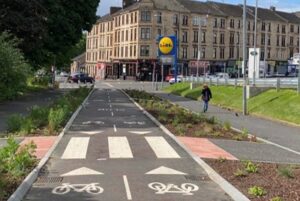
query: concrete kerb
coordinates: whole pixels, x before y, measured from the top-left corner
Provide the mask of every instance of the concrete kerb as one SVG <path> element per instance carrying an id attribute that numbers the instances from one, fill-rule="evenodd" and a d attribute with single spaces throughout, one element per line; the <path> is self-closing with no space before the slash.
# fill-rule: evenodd
<path id="1" fill-rule="evenodd" d="M 182 143 L 176 138 L 174 134 L 173 134 L 155 118 L 129 96 L 125 91 L 121 90 L 142 112 L 148 117 L 161 129 L 169 136 L 182 148 L 203 168 L 206 172 L 212 181 L 213 181 L 221 187 L 233 200 L 238 201 L 250 201 L 248 198 L 232 185 L 214 170 L 206 163 L 201 158 L 196 155 L 191 151 Z"/>
<path id="2" fill-rule="evenodd" d="M 37 167 L 32 170 L 30 174 L 26 177 L 17 189 L 10 197 L 7 201 L 21 201 L 27 193 L 37 178 L 40 171 L 49 159 L 51 155 L 61 140 L 65 133 L 70 127 L 74 120 L 77 116 L 86 103 L 91 94 L 95 91 L 92 89 L 88 96 L 86 98 L 73 114 L 62 131 L 57 138 L 55 142 L 51 148 L 50 148 L 46 154 L 40 161 Z"/>

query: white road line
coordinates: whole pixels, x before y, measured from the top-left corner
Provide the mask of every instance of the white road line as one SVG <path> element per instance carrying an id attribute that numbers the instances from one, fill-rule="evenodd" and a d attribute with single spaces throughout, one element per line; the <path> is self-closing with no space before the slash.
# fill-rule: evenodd
<path id="1" fill-rule="evenodd" d="M 133 158 L 133 155 L 130 146 L 126 137 L 108 137 L 109 150 L 109 154 L 110 158 Z"/>
<path id="2" fill-rule="evenodd" d="M 110 103 L 109 107 L 112 108 L 112 105 Z"/>
<path id="3" fill-rule="evenodd" d="M 155 153 L 158 158 L 181 158 L 177 153 L 169 144 L 165 139 L 165 138 L 160 136 L 157 136 L 153 137 L 145 137 L 148 143 L 151 147 Z"/>
<path id="4" fill-rule="evenodd" d="M 111 115 L 114 116 L 114 114 L 115 113 L 111 112 Z"/>
<path id="5" fill-rule="evenodd" d="M 132 200 L 132 197 L 129 185 L 128 180 L 126 175 L 123 175 L 123 178 L 126 192 L 127 196 L 128 201 L 129 200 Z"/>
<path id="6" fill-rule="evenodd" d="M 64 159 L 85 159 L 86 157 L 90 137 L 72 137 L 67 146 L 61 158 Z"/>
<path id="7" fill-rule="evenodd" d="M 117 129 L 115 124 L 113 125 L 114 129 L 114 132 L 117 132 Z"/>

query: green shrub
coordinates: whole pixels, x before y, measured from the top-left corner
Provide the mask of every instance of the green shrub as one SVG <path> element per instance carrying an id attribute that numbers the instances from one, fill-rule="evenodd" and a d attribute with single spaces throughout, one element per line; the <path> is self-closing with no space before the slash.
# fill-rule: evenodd
<path id="1" fill-rule="evenodd" d="M 283 199 L 282 198 L 277 196 L 278 197 L 271 198 L 270 201 L 283 201 Z"/>
<path id="2" fill-rule="evenodd" d="M 281 166 L 283 167 L 279 167 L 277 170 L 279 175 L 283 176 L 290 179 L 293 178 L 294 178 L 293 168 L 292 170 L 291 166 L 286 166 L 288 167 Z"/>
<path id="3" fill-rule="evenodd" d="M 33 167 L 35 165 L 36 159 L 33 155 L 34 152 L 36 147 L 37 146 L 32 143 L 30 143 L 22 147 L 12 138 L 7 139 L 7 146 L 3 147 L 5 148 L 0 149 L 0 163 L 1 169 L 0 167 L 1 172 L 0 173 L 7 173 L 14 177 L 17 177 L 24 176 L 28 173 L 29 169 Z"/>
<path id="4" fill-rule="evenodd" d="M 22 135 L 27 135 L 32 133 L 37 127 L 36 128 L 33 122 L 30 118 L 24 118 L 24 121 L 22 123 L 21 128 L 19 133 Z"/>
<path id="5" fill-rule="evenodd" d="M 7 121 L 7 131 L 11 133 L 16 133 L 20 131 L 25 118 L 22 115 L 18 114 L 14 114 L 10 116 Z"/>
<path id="6" fill-rule="evenodd" d="M 234 175 L 237 177 L 246 177 L 247 176 L 247 172 L 243 171 L 245 170 L 237 169 L 235 173 L 234 171 Z"/>
<path id="7" fill-rule="evenodd" d="M 245 168 L 245 170 L 249 173 L 254 173 L 258 172 L 258 168 L 255 164 L 250 161 L 246 161 L 244 162 Z"/>
<path id="8" fill-rule="evenodd" d="M 229 131 L 231 129 L 231 125 L 230 122 L 226 121 L 225 121 L 223 125 L 224 130 Z"/>
<path id="9" fill-rule="evenodd" d="M 43 126 L 46 126 L 48 122 L 48 117 L 50 108 L 46 107 L 33 106 L 30 111 L 30 113 L 29 117 L 33 123 L 37 128 L 39 128 Z"/>
<path id="10" fill-rule="evenodd" d="M 252 187 L 251 187 L 248 189 L 248 193 L 251 195 L 253 195 L 257 197 L 260 197 L 266 195 L 267 192 L 262 187 L 254 186 Z"/>
<path id="11" fill-rule="evenodd" d="M 60 107 L 55 109 L 51 108 L 49 113 L 48 120 L 48 128 L 50 133 L 53 133 L 54 131 L 58 131 L 59 127 L 63 124 L 68 116 L 68 111 L 67 107 Z"/>

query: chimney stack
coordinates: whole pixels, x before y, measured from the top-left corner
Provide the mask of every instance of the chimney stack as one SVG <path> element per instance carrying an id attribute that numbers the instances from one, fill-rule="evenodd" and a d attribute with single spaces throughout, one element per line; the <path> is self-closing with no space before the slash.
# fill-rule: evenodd
<path id="1" fill-rule="evenodd" d="M 271 6 L 270 9 L 270 10 L 275 11 L 276 11 L 276 7 L 275 6 Z"/>

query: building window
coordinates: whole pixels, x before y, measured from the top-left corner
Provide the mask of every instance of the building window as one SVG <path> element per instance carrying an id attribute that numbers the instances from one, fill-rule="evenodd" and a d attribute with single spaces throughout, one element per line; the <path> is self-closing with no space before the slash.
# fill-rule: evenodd
<path id="1" fill-rule="evenodd" d="M 187 27 L 188 23 L 188 16 L 184 15 L 182 21 L 182 25 L 186 25 Z"/>
<path id="2" fill-rule="evenodd" d="M 193 42 L 198 42 L 198 37 L 199 39 L 198 32 L 199 31 L 194 31 L 194 38 Z"/>
<path id="3" fill-rule="evenodd" d="M 269 23 L 268 26 L 268 31 L 271 32 L 271 23 Z"/>
<path id="4" fill-rule="evenodd" d="M 183 56 L 182 54 L 183 58 L 183 59 L 187 59 L 187 47 L 183 47 Z"/>
<path id="5" fill-rule="evenodd" d="M 263 32 L 261 35 L 261 45 L 265 45 L 265 34 Z"/>
<path id="6" fill-rule="evenodd" d="M 285 47 L 286 43 L 285 37 L 283 35 L 282 38 L 281 43 L 282 47 Z"/>
<path id="7" fill-rule="evenodd" d="M 234 33 L 232 33 L 234 32 L 230 33 L 230 42 L 229 40 L 230 44 L 234 44 Z"/>
<path id="8" fill-rule="evenodd" d="M 263 51 L 261 51 L 260 56 L 260 60 L 263 60 L 265 56 L 265 52 Z"/>
<path id="9" fill-rule="evenodd" d="M 141 28 L 141 39 L 145 39 L 143 40 L 147 39 L 150 39 L 150 28 Z"/>
<path id="10" fill-rule="evenodd" d="M 238 20 L 238 29 L 242 28 L 241 27 L 241 22 L 242 21 Z"/>
<path id="11" fill-rule="evenodd" d="M 174 15 L 173 16 L 173 25 L 178 25 L 178 15 L 176 14 Z"/>
<path id="12" fill-rule="evenodd" d="M 157 23 L 160 24 L 162 23 L 162 13 L 160 12 L 158 12 L 156 16 L 157 18 Z"/>
<path id="13" fill-rule="evenodd" d="M 141 21 L 144 22 L 150 22 L 151 20 L 151 12 L 149 11 L 141 11 Z"/>
<path id="14" fill-rule="evenodd" d="M 225 34 L 224 33 L 220 33 L 220 44 L 224 44 L 225 42 Z"/>
<path id="15" fill-rule="evenodd" d="M 285 25 L 282 25 L 282 33 L 286 33 L 286 30 Z"/>
<path id="16" fill-rule="evenodd" d="M 225 19 L 221 19 L 220 29 L 221 28 L 225 28 Z"/>
<path id="17" fill-rule="evenodd" d="M 281 36 L 277 35 L 276 45 L 279 46 L 280 42 L 279 44 L 280 38 L 280 37 Z"/>
<path id="18" fill-rule="evenodd" d="M 234 24 L 235 26 L 234 22 L 234 19 L 230 19 L 230 28 L 235 28 Z"/>
<path id="19" fill-rule="evenodd" d="M 272 58 L 271 57 L 271 51 L 272 50 L 268 49 L 268 59 Z"/>
<path id="20" fill-rule="evenodd" d="M 293 46 L 294 44 L 294 38 L 292 37 L 290 37 L 290 44 L 288 45 Z"/>
<path id="21" fill-rule="evenodd" d="M 214 28 L 217 28 L 218 24 L 218 19 L 216 18 L 214 18 Z"/>
<path id="22" fill-rule="evenodd" d="M 294 31 L 294 25 L 290 25 L 290 32 L 293 33 Z"/>
<path id="23" fill-rule="evenodd" d="M 251 24 L 249 20 L 248 23 L 247 30 L 250 31 Z"/>
<path id="24" fill-rule="evenodd" d="M 280 31 L 280 25 L 278 23 L 277 28 L 277 33 L 281 32 Z"/>
<path id="25" fill-rule="evenodd" d="M 198 58 L 198 47 L 193 47 L 193 58 L 196 59 Z"/>
<path id="26" fill-rule="evenodd" d="M 264 31 L 265 31 L 265 24 L 266 26 L 265 22 L 262 22 L 262 26 L 261 30 Z"/>
<path id="27" fill-rule="evenodd" d="M 234 58 L 234 47 L 230 47 L 229 50 L 229 58 Z"/>
<path id="28" fill-rule="evenodd" d="M 158 29 L 157 31 L 157 35 L 160 36 L 162 35 L 161 29 Z"/>
<path id="29" fill-rule="evenodd" d="M 213 51 L 213 58 L 216 59 L 217 55 L 217 48 L 214 48 Z"/>
<path id="30" fill-rule="evenodd" d="M 188 33 L 187 31 L 184 31 L 182 37 L 182 42 L 187 43 Z"/>
<path id="31" fill-rule="evenodd" d="M 149 56 L 150 50 L 149 52 L 150 46 L 148 45 L 142 45 L 141 48 L 140 55 L 143 56 Z"/>
<path id="32" fill-rule="evenodd" d="M 216 44 L 217 44 L 217 33 L 214 32 L 213 35 L 213 43 Z"/>
<path id="33" fill-rule="evenodd" d="M 195 16 L 193 18 L 193 26 L 198 26 L 198 23 L 199 19 L 198 21 L 199 17 Z"/>
<path id="34" fill-rule="evenodd" d="M 202 31 L 202 35 L 201 33 L 202 38 L 201 42 L 204 43 L 206 43 L 206 32 Z"/>
<path id="35" fill-rule="evenodd" d="M 271 45 L 271 36 L 269 34 L 268 39 L 268 45 Z"/>
<path id="36" fill-rule="evenodd" d="M 203 57 L 200 57 L 204 59 L 206 56 L 205 51 L 206 53 L 205 48 L 206 47 L 203 47 L 201 52 L 201 56 Z"/>
<path id="37" fill-rule="evenodd" d="M 220 48 L 220 59 L 224 59 L 225 57 L 225 48 Z"/>

